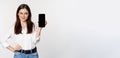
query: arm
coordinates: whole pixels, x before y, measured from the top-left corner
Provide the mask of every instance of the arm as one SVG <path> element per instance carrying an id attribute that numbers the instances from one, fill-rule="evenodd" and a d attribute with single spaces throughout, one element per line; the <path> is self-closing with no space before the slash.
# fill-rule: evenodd
<path id="1" fill-rule="evenodd" d="M 38 27 L 36 33 L 36 38 L 40 37 L 41 32 L 42 28 L 43 27 Z M 45 19 L 45 24 L 46 26 L 47 22 Z"/>
<path id="2" fill-rule="evenodd" d="M 38 27 L 36 33 L 36 38 L 39 38 L 41 33 L 42 28 Z"/>
<path id="3" fill-rule="evenodd" d="M 9 42 L 9 38 L 11 38 L 13 30 L 13 28 L 10 28 L 9 32 L 6 33 L 6 35 L 2 36 L 1 40 L 0 40 L 3 47 L 7 48 L 8 49 L 13 52 L 16 50 L 17 50 L 21 49 L 20 45 L 16 45 L 15 47 L 11 46 Z"/>
<path id="4" fill-rule="evenodd" d="M 13 52 L 17 51 L 15 50 L 20 50 L 21 48 L 20 44 L 19 46 L 18 44 L 15 48 L 9 45 L 7 48 L 8 49 Z"/>
<path id="5" fill-rule="evenodd" d="M 35 38 L 34 43 L 36 43 L 40 40 L 41 30 L 42 32 L 42 27 L 37 27 L 35 35 Z M 47 21 L 45 21 L 45 26 L 47 23 Z"/>
<path id="6" fill-rule="evenodd" d="M 13 52 L 16 50 L 11 46 L 10 45 L 6 48 L 12 51 Z"/>

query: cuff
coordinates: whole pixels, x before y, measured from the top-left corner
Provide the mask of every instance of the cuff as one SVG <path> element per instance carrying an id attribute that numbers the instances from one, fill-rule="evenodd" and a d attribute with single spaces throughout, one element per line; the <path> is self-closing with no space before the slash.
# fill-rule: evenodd
<path id="1" fill-rule="evenodd" d="M 10 45 L 8 43 L 4 42 L 5 43 L 1 43 L 3 47 L 8 47 Z"/>

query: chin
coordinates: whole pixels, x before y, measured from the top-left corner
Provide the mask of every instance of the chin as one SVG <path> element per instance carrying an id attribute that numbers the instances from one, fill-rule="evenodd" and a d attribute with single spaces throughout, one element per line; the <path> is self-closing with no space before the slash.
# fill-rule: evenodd
<path id="1" fill-rule="evenodd" d="M 23 22 L 24 22 L 27 20 L 25 19 L 20 20 Z"/>
<path id="2" fill-rule="evenodd" d="M 22 22 L 26 22 L 26 20 L 21 20 Z"/>

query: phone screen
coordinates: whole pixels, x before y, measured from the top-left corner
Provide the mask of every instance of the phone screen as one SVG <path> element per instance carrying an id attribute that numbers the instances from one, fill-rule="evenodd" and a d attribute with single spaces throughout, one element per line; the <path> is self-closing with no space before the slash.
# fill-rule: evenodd
<path id="1" fill-rule="evenodd" d="M 38 19 L 39 27 L 45 27 L 45 14 L 39 14 L 38 17 L 39 21 Z"/>

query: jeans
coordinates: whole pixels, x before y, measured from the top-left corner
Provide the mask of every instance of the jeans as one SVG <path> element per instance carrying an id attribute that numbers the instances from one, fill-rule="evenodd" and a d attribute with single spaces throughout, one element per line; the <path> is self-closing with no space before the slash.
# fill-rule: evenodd
<path id="1" fill-rule="evenodd" d="M 38 53 L 37 52 L 29 54 L 25 54 L 20 52 L 15 52 L 14 57 L 15 58 L 39 58 Z"/>

